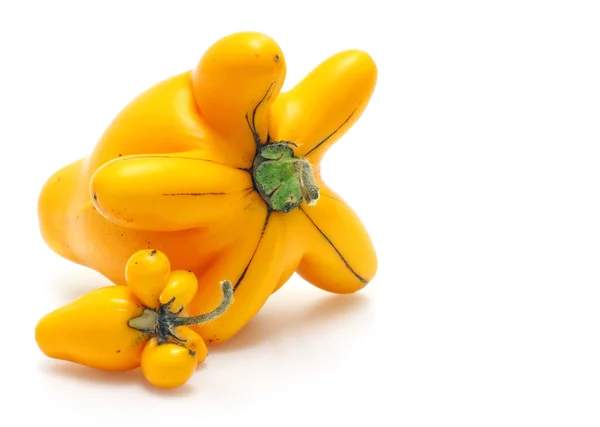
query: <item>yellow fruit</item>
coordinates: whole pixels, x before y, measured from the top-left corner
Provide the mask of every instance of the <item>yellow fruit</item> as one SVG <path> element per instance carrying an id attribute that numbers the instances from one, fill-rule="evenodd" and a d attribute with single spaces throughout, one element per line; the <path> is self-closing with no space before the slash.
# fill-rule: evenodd
<path id="1" fill-rule="evenodd" d="M 162 388 L 173 388 L 183 385 L 193 374 L 197 365 L 197 361 L 195 355 L 186 347 L 172 343 L 158 344 L 155 337 L 148 342 L 143 351 L 141 361 L 141 369 L 146 379 L 155 386 Z"/>
<path id="2" fill-rule="evenodd" d="M 208 350 L 206 344 L 202 338 L 198 334 L 188 327 L 183 326 L 175 329 L 175 333 L 177 337 L 184 341 L 183 344 L 188 348 L 195 352 L 197 361 L 198 364 L 203 363 L 206 359 L 208 355 Z"/>
<path id="3" fill-rule="evenodd" d="M 142 250 L 133 254 L 126 264 L 125 273 L 125 277 L 128 286 L 146 307 L 157 308 L 159 305 L 159 297 L 166 285 L 168 281 L 170 273 L 170 264 L 169 260 L 164 253 L 156 250 Z"/>
<path id="4" fill-rule="evenodd" d="M 132 369 L 139 366 L 141 353 L 149 336 L 128 326 L 128 321 L 142 313 L 143 307 L 128 287 L 122 286 L 110 286 L 92 291 L 69 304 L 46 315 L 38 322 L 35 332 L 36 341 L 43 353 L 50 357 L 69 361 L 95 368 L 114 371 Z"/>
<path id="5" fill-rule="evenodd" d="M 161 294 L 159 299 L 161 304 L 166 304 L 173 300 L 170 308 L 172 312 L 176 312 L 189 304 L 194 297 L 198 289 L 198 281 L 195 274 L 189 271 L 178 270 L 171 272 L 167 284 Z"/>
<path id="6" fill-rule="evenodd" d="M 45 241 L 59 254 L 99 271 L 117 283 L 124 283 L 123 266 L 132 253 L 152 246 L 168 255 L 173 270 L 192 270 L 198 278 L 200 288 L 187 308 L 189 315 L 208 312 L 218 305 L 221 297 L 220 281 L 232 281 L 236 300 L 220 319 L 193 327 L 209 344 L 230 339 L 260 310 L 270 296 L 296 272 L 317 287 L 333 293 L 351 293 L 362 289 L 377 273 L 377 258 L 373 244 L 362 222 L 349 205 L 322 180 L 320 167 L 327 150 L 353 126 L 366 108 L 377 82 L 377 68 L 371 56 L 360 50 L 345 50 L 326 59 L 289 91 L 280 93 L 286 74 L 286 61 L 279 44 L 264 34 L 243 31 L 223 38 L 209 48 L 194 68 L 152 86 L 126 106 L 110 124 L 88 159 L 67 166 L 52 176 L 40 194 L 39 208 L 40 224 Z M 130 283 L 145 304 L 158 299 L 166 280 L 160 284 Z M 365 162 L 381 154 L 376 147 L 381 141 L 364 141 Z M 364 176 L 364 188 L 378 184 L 375 177 Z M 355 173 L 363 172 L 358 163 Z"/>

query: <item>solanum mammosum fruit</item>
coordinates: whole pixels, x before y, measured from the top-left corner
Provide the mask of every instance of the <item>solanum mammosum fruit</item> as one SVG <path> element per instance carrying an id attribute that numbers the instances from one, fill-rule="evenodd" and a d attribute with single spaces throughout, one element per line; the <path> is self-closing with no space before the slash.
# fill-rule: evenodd
<path id="1" fill-rule="evenodd" d="M 165 254 L 155 250 L 142 250 L 135 253 L 126 263 L 127 286 L 109 286 L 92 291 L 69 304 L 48 314 L 40 320 L 36 328 L 36 340 L 41 350 L 49 357 L 65 360 L 100 369 L 114 371 L 128 370 L 141 366 L 143 374 L 150 383 L 161 388 L 170 388 L 182 385 L 191 377 L 197 365 L 205 360 L 208 354 L 205 342 L 190 326 L 209 321 L 216 318 L 226 311 L 233 298 L 233 290 L 230 281 L 221 281 L 222 299 L 219 305 L 210 313 L 194 316 L 186 315 L 185 307 L 193 298 L 198 287 L 197 278 L 191 271 L 171 271 L 169 261 Z"/>
<path id="2" fill-rule="evenodd" d="M 131 253 L 150 246 L 167 254 L 174 269 L 191 270 L 198 276 L 200 287 L 187 309 L 193 314 L 212 310 L 221 299 L 220 280 L 231 277 L 236 301 L 220 319 L 194 328 L 208 342 L 228 340 L 258 312 L 270 295 L 286 282 L 294 272 L 321 289 L 336 293 L 352 293 L 362 288 L 376 275 L 377 261 L 372 242 L 357 215 L 321 178 L 320 163 L 327 150 L 360 118 L 376 85 L 377 66 L 366 52 L 355 50 L 343 51 L 324 61 L 291 90 L 280 94 L 286 71 L 286 62 L 280 47 L 267 35 L 247 32 L 226 36 L 208 49 L 195 68 L 156 84 L 131 102 L 109 125 L 91 155 L 61 169 L 44 186 L 39 201 L 40 230 L 47 243 L 62 256 L 95 269 L 117 283 L 125 283 L 124 266 Z"/>

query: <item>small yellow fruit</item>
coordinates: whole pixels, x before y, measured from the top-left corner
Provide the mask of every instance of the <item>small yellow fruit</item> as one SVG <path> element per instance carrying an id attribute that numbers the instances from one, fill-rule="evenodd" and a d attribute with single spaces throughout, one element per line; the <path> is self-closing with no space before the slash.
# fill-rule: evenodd
<path id="1" fill-rule="evenodd" d="M 196 356 L 186 347 L 172 343 L 165 343 L 159 345 L 156 338 L 152 338 L 146 345 L 142 353 L 141 362 L 141 368 L 145 377 L 151 384 L 160 388 L 174 388 L 183 385 L 193 374 L 197 366 Z"/>
<path id="2" fill-rule="evenodd" d="M 142 250 L 133 254 L 127 262 L 125 272 L 127 284 L 144 305 L 151 308 L 155 308 L 159 307 L 159 297 L 166 285 L 170 274 L 170 264 L 169 260 L 165 254 L 156 250 Z"/>
<path id="3" fill-rule="evenodd" d="M 202 337 L 190 328 L 185 326 L 174 329 L 175 333 L 180 340 L 185 340 L 184 345 L 196 353 L 197 364 L 199 364 L 205 361 L 208 355 L 208 349 L 205 342 Z"/>
<path id="4" fill-rule="evenodd" d="M 119 371 L 131 369 L 139 366 L 141 354 L 148 337 L 142 332 L 129 327 L 127 322 L 141 313 L 143 308 L 129 288 L 125 286 L 109 286 L 92 291 L 67 305 L 48 314 L 39 321 L 35 331 L 36 342 L 43 353 L 52 358 L 61 359 L 104 370 Z"/>
<path id="5" fill-rule="evenodd" d="M 198 281 L 196 275 L 189 271 L 178 270 L 171 272 L 166 286 L 160 295 L 160 304 L 167 304 L 172 298 L 176 298 L 170 308 L 171 312 L 176 312 L 190 303 L 194 297 L 198 289 Z"/>

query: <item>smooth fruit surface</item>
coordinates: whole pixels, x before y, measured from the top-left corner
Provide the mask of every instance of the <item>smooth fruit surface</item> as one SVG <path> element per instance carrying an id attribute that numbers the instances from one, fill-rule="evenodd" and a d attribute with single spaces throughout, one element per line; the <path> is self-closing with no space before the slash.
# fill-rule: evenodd
<path id="1" fill-rule="evenodd" d="M 188 348 L 172 343 L 158 344 L 156 338 L 152 338 L 148 343 L 144 349 L 141 359 L 141 365 L 142 371 L 146 379 L 152 384 L 161 388 L 173 388 L 183 385 L 193 374 L 197 365 L 196 357 L 192 354 Z"/>
<path id="2" fill-rule="evenodd" d="M 37 323 L 35 336 L 38 346 L 47 356 L 105 370 L 127 370 L 139 366 L 141 354 L 148 336 L 128 326 L 127 322 L 142 312 L 143 307 L 131 290 L 123 286 L 110 286 L 92 291 L 69 304 L 46 315 Z"/>
<path id="3" fill-rule="evenodd" d="M 161 304 L 166 304 L 174 299 L 170 309 L 175 312 L 188 305 L 194 297 L 198 289 L 198 281 L 195 274 L 189 271 L 178 270 L 171 272 L 168 281 L 159 298 Z"/>
<path id="4" fill-rule="evenodd" d="M 157 308 L 159 305 L 159 297 L 168 281 L 170 274 L 170 264 L 169 260 L 163 252 L 155 250 L 142 250 L 133 254 L 128 261 L 125 269 L 126 281 L 127 285 L 143 303 L 146 307 Z"/>
<path id="5" fill-rule="evenodd" d="M 61 255 L 101 272 L 116 283 L 125 284 L 124 266 L 133 252 L 154 247 L 168 256 L 172 270 L 192 270 L 198 278 L 198 291 L 186 309 L 190 315 L 212 311 L 221 301 L 220 281 L 229 280 L 233 285 L 235 300 L 222 317 L 193 327 L 208 344 L 231 339 L 263 306 L 269 297 L 296 272 L 309 282 L 325 291 L 344 294 L 355 292 L 366 286 L 377 273 L 377 257 L 370 236 L 352 208 L 321 178 L 321 161 L 328 149 L 342 137 L 362 115 L 376 86 L 377 68 L 369 53 L 349 49 L 324 60 L 294 87 L 281 94 L 286 72 L 286 60 L 279 45 L 267 35 L 246 31 L 226 36 L 212 45 L 193 69 L 169 78 L 140 94 L 113 119 L 90 156 L 61 170 L 51 177 L 42 191 L 38 205 L 42 234 L 49 245 Z M 129 284 L 147 306 L 155 308 L 161 287 L 142 278 Z M 365 161 L 380 155 L 375 140 L 365 142 Z M 368 189 L 367 180 L 378 186 L 375 177 L 365 176 L 364 189 Z M 355 173 L 360 175 L 364 169 L 357 163 Z"/>

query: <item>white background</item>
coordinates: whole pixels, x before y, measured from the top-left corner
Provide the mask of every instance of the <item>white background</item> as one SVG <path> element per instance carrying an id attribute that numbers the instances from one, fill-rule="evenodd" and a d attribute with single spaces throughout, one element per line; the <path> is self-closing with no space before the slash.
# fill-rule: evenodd
<path id="1" fill-rule="evenodd" d="M 4 1 L 0 7 L 0 103 L 2 267 L 2 334 L 0 376 L 2 420 L 18 426 L 30 423 L 70 426 L 177 425 L 223 425 L 542 426 L 599 426 L 600 420 L 600 12 L 597 1 L 368 1 L 124 2 L 59 2 Z M 353 129 L 331 150 L 324 163 L 325 178 L 359 213 L 371 234 L 381 259 L 377 277 L 364 291 L 352 296 L 331 296 L 294 277 L 235 340 L 212 350 L 208 360 L 184 388 L 164 393 L 146 385 L 139 371 L 110 375 L 44 357 L 35 345 L 33 329 L 40 316 L 107 282 L 95 272 L 69 263 L 51 252 L 39 235 L 36 212 L 38 192 L 49 175 L 67 163 L 89 153 L 107 124 L 130 99 L 156 82 L 193 67 L 208 46 L 223 35 L 242 30 L 257 30 L 273 36 L 283 48 L 288 64 L 287 89 L 327 56 L 351 47 L 369 51 L 379 66 L 379 83 L 367 111 Z"/>

